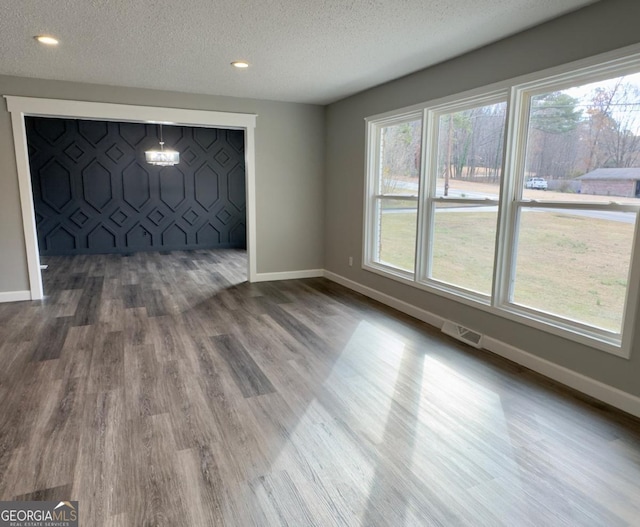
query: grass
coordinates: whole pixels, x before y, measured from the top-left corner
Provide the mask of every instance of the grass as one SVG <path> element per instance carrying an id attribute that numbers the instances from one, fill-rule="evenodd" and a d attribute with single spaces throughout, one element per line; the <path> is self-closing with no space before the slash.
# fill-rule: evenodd
<path id="1" fill-rule="evenodd" d="M 417 211 L 403 213 L 383 214 L 380 229 L 381 233 L 380 248 L 380 259 L 385 262 L 399 268 L 413 272 L 414 268 L 416 236 Z"/>
<path id="2" fill-rule="evenodd" d="M 625 298 L 631 247 L 634 229 L 634 224 L 549 212 L 524 211 L 522 215 L 514 292 L 514 301 L 520 304 L 563 316 L 595 326 L 619 332 Z M 449 212 L 437 214 L 433 242 L 432 278 L 483 293 L 490 293 L 493 268 L 496 212 Z M 404 269 L 413 270 L 416 221 L 416 213 L 383 214 L 381 226 L 381 260 Z"/>

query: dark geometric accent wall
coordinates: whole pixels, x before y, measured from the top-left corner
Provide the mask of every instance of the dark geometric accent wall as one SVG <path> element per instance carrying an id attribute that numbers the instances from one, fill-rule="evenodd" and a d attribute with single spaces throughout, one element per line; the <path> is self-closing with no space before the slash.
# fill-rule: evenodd
<path id="1" fill-rule="evenodd" d="M 246 226 L 244 132 L 239 130 L 163 126 L 164 144 L 180 152 L 180 163 L 172 167 L 158 167 L 145 163 L 144 151 L 158 148 L 158 125 L 149 124 L 27 117 L 26 122 L 33 195 L 40 252 L 44 255 L 119 253 L 154 250 L 185 250 L 203 248 L 246 247 Z"/>

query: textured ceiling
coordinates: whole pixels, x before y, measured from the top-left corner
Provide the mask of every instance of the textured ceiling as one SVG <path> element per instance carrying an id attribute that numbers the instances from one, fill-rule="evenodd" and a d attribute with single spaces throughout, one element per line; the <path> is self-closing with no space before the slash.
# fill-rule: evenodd
<path id="1" fill-rule="evenodd" d="M 183 0 L 179 2 L 159 0 L 0 0 L 0 74 L 266 99 L 324 104 L 455 56 L 591 3 L 595 0 L 248 0 Z M 47 48 L 35 42 L 32 36 L 45 33 L 61 39 L 58 48 Z M 228 63 L 241 58 L 251 62 L 249 70 L 235 70 Z"/>

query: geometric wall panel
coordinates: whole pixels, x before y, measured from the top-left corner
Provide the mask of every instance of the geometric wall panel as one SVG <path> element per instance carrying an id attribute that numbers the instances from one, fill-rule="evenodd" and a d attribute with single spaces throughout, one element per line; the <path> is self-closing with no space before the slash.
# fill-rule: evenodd
<path id="1" fill-rule="evenodd" d="M 114 144 L 105 151 L 105 153 L 109 158 L 112 161 L 117 164 L 120 160 L 124 157 L 125 153 L 117 144 Z"/>
<path id="2" fill-rule="evenodd" d="M 113 196 L 111 174 L 102 164 L 94 160 L 81 171 L 82 179 L 83 194 L 86 202 L 95 208 L 97 212 L 102 212 L 103 208 L 110 202 Z"/>
<path id="3" fill-rule="evenodd" d="M 55 120 L 55 122 L 43 124 L 42 122 L 36 122 L 33 131 L 41 138 L 51 145 L 55 145 L 65 134 L 67 130 L 67 123 L 63 120 Z"/>
<path id="4" fill-rule="evenodd" d="M 62 226 L 57 226 L 45 236 L 45 242 L 47 247 L 60 247 L 67 250 L 74 250 L 77 246 L 75 236 Z"/>
<path id="5" fill-rule="evenodd" d="M 230 242 L 240 245 L 246 244 L 246 227 L 243 222 L 239 223 L 231 229 L 229 234 Z"/>
<path id="6" fill-rule="evenodd" d="M 28 145 L 28 154 L 30 158 L 35 156 L 39 153 L 39 149 L 35 147 L 36 146 L 31 143 L 29 144 Z"/>
<path id="7" fill-rule="evenodd" d="M 228 154 L 227 153 L 224 148 L 222 148 L 213 156 L 216 161 L 223 167 L 233 158 Z"/>
<path id="8" fill-rule="evenodd" d="M 108 126 L 107 122 L 101 121 L 80 120 L 78 123 L 78 133 L 91 144 L 95 146 L 108 135 Z"/>
<path id="9" fill-rule="evenodd" d="M 146 168 L 143 167 L 141 163 L 135 161 L 123 170 L 122 175 L 123 199 L 136 210 L 140 211 L 143 205 L 149 201 L 151 196 L 149 173 Z"/>
<path id="10" fill-rule="evenodd" d="M 189 209 L 185 211 L 182 217 L 189 225 L 194 225 L 198 220 L 200 216 L 199 216 L 197 212 L 195 212 L 193 208 L 189 208 Z"/>
<path id="11" fill-rule="evenodd" d="M 112 249 L 116 248 L 116 234 L 104 225 L 98 225 L 87 235 L 87 244 L 89 249 Z"/>
<path id="12" fill-rule="evenodd" d="M 187 147 L 180 152 L 180 161 L 186 163 L 187 166 L 191 167 L 199 158 L 198 154 L 194 150 L 189 147 Z"/>
<path id="13" fill-rule="evenodd" d="M 166 216 L 164 213 L 157 208 L 155 208 L 147 215 L 147 219 L 149 219 L 154 225 L 159 226 L 162 222 Z"/>
<path id="14" fill-rule="evenodd" d="M 118 208 L 110 215 L 110 219 L 119 227 L 122 227 L 129 217 L 126 212 L 125 213 L 122 209 Z"/>
<path id="15" fill-rule="evenodd" d="M 137 224 L 126 233 L 126 243 L 127 247 L 134 247 L 140 250 L 151 248 L 153 244 L 153 237 L 149 230 L 140 224 Z"/>
<path id="16" fill-rule="evenodd" d="M 209 150 L 218 139 L 218 130 L 211 128 L 194 128 L 194 139 L 197 144 L 205 151 Z"/>
<path id="17" fill-rule="evenodd" d="M 118 123 L 119 135 L 130 147 L 135 148 L 139 146 L 146 137 L 147 133 L 147 128 L 144 124 L 138 123 Z"/>
<path id="18" fill-rule="evenodd" d="M 59 213 L 72 200 L 71 177 L 71 172 L 55 159 L 53 158 L 38 170 L 41 190 L 42 201 Z"/>
<path id="19" fill-rule="evenodd" d="M 78 145 L 75 143 L 71 143 L 64 151 L 68 158 L 77 163 L 84 154 L 84 150 Z"/>
<path id="20" fill-rule="evenodd" d="M 227 180 L 228 180 L 228 197 L 230 202 L 236 207 L 238 211 L 243 211 L 245 207 L 245 179 L 244 170 L 239 164 L 229 172 Z"/>
<path id="21" fill-rule="evenodd" d="M 216 218 L 224 225 L 227 225 L 233 217 L 233 215 L 225 208 L 224 207 L 221 211 L 216 214 Z"/>
<path id="22" fill-rule="evenodd" d="M 160 198 L 173 212 L 183 202 L 186 196 L 185 193 L 185 175 L 176 167 L 167 167 L 160 170 L 159 178 L 160 192 Z"/>
<path id="23" fill-rule="evenodd" d="M 195 182 L 195 200 L 205 209 L 210 209 L 219 200 L 219 176 L 207 163 L 198 168 L 194 174 Z"/>
<path id="24" fill-rule="evenodd" d="M 173 224 L 166 229 L 162 234 L 162 242 L 163 246 L 168 247 L 179 247 L 186 246 L 188 242 L 187 237 L 187 232 L 182 228 L 176 224 Z"/>
<path id="25" fill-rule="evenodd" d="M 199 246 L 207 246 L 219 244 L 221 239 L 221 234 L 211 223 L 207 223 L 198 230 L 196 234 L 196 241 Z"/>
<path id="26" fill-rule="evenodd" d="M 169 126 L 163 126 L 163 139 L 167 145 L 176 145 L 183 139 L 185 127 Z M 158 142 L 159 140 L 159 133 L 154 136 Z"/>
<path id="27" fill-rule="evenodd" d="M 162 213 L 161 209 L 155 208 L 148 214 L 147 215 L 147 219 L 153 223 L 156 227 L 162 223 L 162 222 L 166 217 L 166 215 Z"/>
<path id="28" fill-rule="evenodd" d="M 146 164 L 144 151 L 158 148 L 158 128 L 156 124 L 88 121 L 32 117 L 26 117 L 28 147 L 39 248 L 42 254 L 123 253 L 151 250 L 183 250 L 220 247 L 246 247 L 245 208 L 244 132 L 239 130 L 182 127 L 165 125 L 162 130 L 166 146 L 180 152 L 180 163 L 172 167 L 160 167 Z"/>
<path id="29" fill-rule="evenodd" d="M 244 155 L 244 132 L 240 132 L 242 133 L 234 134 L 228 137 L 228 144 L 238 153 Z"/>
<path id="30" fill-rule="evenodd" d="M 69 218 L 77 227 L 82 228 L 90 220 L 90 216 L 84 213 L 81 209 L 77 209 Z"/>

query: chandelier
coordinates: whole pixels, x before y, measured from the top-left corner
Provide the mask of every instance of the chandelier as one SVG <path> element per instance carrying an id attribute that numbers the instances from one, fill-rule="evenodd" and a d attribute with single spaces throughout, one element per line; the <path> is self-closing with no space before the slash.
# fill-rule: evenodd
<path id="1" fill-rule="evenodd" d="M 179 163 L 179 152 L 172 150 L 165 150 L 162 131 L 162 124 L 159 124 L 160 150 L 153 150 L 145 151 L 145 158 L 147 163 L 159 166 L 172 166 Z"/>

